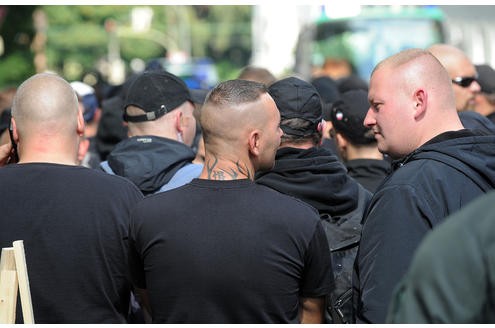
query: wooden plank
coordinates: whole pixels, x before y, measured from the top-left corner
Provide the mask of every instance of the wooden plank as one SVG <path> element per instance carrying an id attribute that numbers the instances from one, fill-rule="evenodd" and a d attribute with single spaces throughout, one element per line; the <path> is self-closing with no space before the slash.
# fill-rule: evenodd
<path id="1" fill-rule="evenodd" d="M 15 256 L 13 247 L 6 248 L 2 248 L 0 263 L 0 324 L 15 324 L 16 307 L 18 286 L 18 279 L 16 269 Z"/>
<path id="2" fill-rule="evenodd" d="M 19 286 L 19 291 L 21 302 L 23 317 L 24 324 L 34 324 L 34 317 L 28 276 L 23 240 L 18 240 L 13 242 L 13 245 L 15 257 L 15 261 L 18 280 Z"/>

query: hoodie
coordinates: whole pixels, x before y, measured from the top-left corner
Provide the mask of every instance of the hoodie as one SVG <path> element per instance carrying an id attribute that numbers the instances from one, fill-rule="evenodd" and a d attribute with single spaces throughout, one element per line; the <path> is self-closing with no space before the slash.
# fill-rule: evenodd
<path id="1" fill-rule="evenodd" d="M 129 179 L 146 195 L 158 191 L 164 184 L 168 183 L 177 171 L 183 167 L 192 163 L 195 155 L 191 148 L 184 144 L 170 139 L 154 136 L 136 136 L 124 140 L 117 144 L 108 156 L 107 161 L 99 165 L 106 171 Z"/>
<path id="2" fill-rule="evenodd" d="M 495 135 L 479 135 L 469 130 L 461 130 L 441 134 L 400 160 L 393 163 L 393 171 L 375 193 L 365 215 L 361 241 L 356 262 L 356 269 L 353 281 L 358 323 L 384 323 L 393 289 L 406 272 L 415 251 L 424 236 L 447 217 L 479 196 L 495 188 Z"/>
<path id="3" fill-rule="evenodd" d="M 256 182 L 281 192 L 303 200 L 317 209 L 320 214 L 326 213 L 332 216 L 341 216 L 354 210 L 358 204 L 359 184 L 347 174 L 345 166 L 328 150 L 324 148 L 314 148 L 304 149 L 284 147 L 277 151 L 274 167 L 269 171 L 257 173 Z"/>

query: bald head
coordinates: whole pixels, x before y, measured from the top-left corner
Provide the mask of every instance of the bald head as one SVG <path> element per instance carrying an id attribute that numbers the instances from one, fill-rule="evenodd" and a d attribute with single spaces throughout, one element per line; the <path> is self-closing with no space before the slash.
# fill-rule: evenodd
<path id="1" fill-rule="evenodd" d="M 380 62 L 372 73 L 368 97 L 371 106 L 364 121 L 365 125 L 373 129 L 380 151 L 388 154 L 394 158 L 400 158 L 410 153 L 435 136 L 447 131 L 454 131 L 463 128 L 456 111 L 454 97 L 450 79 L 445 69 L 437 59 L 429 52 L 421 49 L 408 49 L 400 52 Z"/>
<path id="2" fill-rule="evenodd" d="M 448 73 L 438 59 L 429 52 L 421 49 L 409 49 L 400 52 L 384 60 L 377 65 L 373 71 L 372 75 L 377 71 L 383 68 L 390 70 L 392 73 L 391 77 L 397 77 L 398 82 L 396 86 L 408 94 L 413 94 L 413 92 L 419 88 L 424 88 L 428 93 L 428 101 L 435 110 L 452 110 L 455 106 L 455 101 L 450 78 Z"/>
<path id="3" fill-rule="evenodd" d="M 461 50 L 451 45 L 445 44 L 435 44 L 427 49 L 430 53 L 436 57 L 447 70 L 451 74 L 456 75 L 460 68 L 464 65 L 472 65 L 472 64 L 468 56 Z"/>
<path id="4" fill-rule="evenodd" d="M 201 111 L 200 120 L 203 131 L 205 150 L 205 162 L 208 167 L 219 161 L 228 166 L 235 171 L 240 167 L 245 167 L 238 173 L 252 179 L 255 171 L 269 169 L 273 166 L 276 152 L 279 146 L 282 133 L 280 126 L 280 115 L 274 100 L 268 93 L 266 86 L 258 82 L 243 80 L 232 80 L 221 83 L 209 93 Z"/>
<path id="5" fill-rule="evenodd" d="M 448 73 L 451 80 L 455 80 L 469 78 L 475 78 L 477 75 L 475 67 L 468 56 L 460 49 L 450 45 L 444 44 L 436 44 L 427 49 L 442 63 Z M 455 96 L 456 108 L 458 111 L 471 110 L 474 108 L 476 94 L 480 92 L 480 85 L 475 80 L 471 79 L 471 83 L 467 85 L 452 84 Z"/>
<path id="6" fill-rule="evenodd" d="M 205 144 L 210 144 L 216 141 L 224 141 L 231 142 L 240 138 L 244 130 L 261 124 L 266 118 L 267 114 L 259 104 L 268 94 L 266 86 L 258 82 L 243 80 L 231 80 L 220 84 L 210 92 L 202 108 L 201 113 L 200 122 L 202 127 Z"/>
<path id="7" fill-rule="evenodd" d="M 17 129 L 20 135 L 27 135 L 43 133 L 47 133 L 74 132 L 77 126 L 78 104 L 77 97 L 73 89 L 67 81 L 57 75 L 49 73 L 41 73 L 33 76 L 21 84 L 17 91 L 13 101 L 12 112 L 12 116 L 15 120 Z"/>
<path id="8" fill-rule="evenodd" d="M 276 80 L 275 76 L 268 70 L 266 68 L 253 66 L 246 66 L 240 73 L 238 79 L 254 81 L 262 83 L 266 85 L 267 86 L 269 86 L 275 82 Z"/>

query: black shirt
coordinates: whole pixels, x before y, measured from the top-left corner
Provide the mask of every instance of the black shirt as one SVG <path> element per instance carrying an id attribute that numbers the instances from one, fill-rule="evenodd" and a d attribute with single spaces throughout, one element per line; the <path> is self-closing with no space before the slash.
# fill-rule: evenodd
<path id="1" fill-rule="evenodd" d="M 42 163 L 8 165 L 0 169 L 0 207 L 2 211 L 0 218 L 0 247 L 11 247 L 14 240 L 24 240 L 25 251 L 35 323 L 63 323 L 67 324 L 90 323 L 125 323 L 129 306 L 130 286 L 127 263 L 127 237 L 130 208 L 142 198 L 141 192 L 126 179 L 84 167 Z M 20 307 L 18 306 L 16 320 L 22 322 Z"/>
<path id="2" fill-rule="evenodd" d="M 345 165 L 348 170 L 348 174 L 358 182 L 370 192 L 374 193 L 377 188 L 382 182 L 385 177 L 391 172 L 391 165 L 388 160 L 368 159 L 356 159 L 345 162 Z"/>
<path id="3" fill-rule="evenodd" d="M 298 323 L 299 297 L 321 297 L 328 294 L 332 282 L 329 278 L 331 266 L 327 241 L 316 211 L 303 202 L 256 184 L 249 180 L 221 181 L 194 179 L 190 184 L 149 197 L 142 201 L 133 212 L 130 234 L 131 240 L 131 262 L 134 281 L 139 288 L 148 288 L 154 323 Z"/>

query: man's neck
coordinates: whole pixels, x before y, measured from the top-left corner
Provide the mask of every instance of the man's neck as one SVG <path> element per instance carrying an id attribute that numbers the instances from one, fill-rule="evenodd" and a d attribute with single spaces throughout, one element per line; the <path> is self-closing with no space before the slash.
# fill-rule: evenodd
<path id="1" fill-rule="evenodd" d="M 254 180 L 254 167 L 250 164 L 246 164 L 245 161 L 239 160 L 224 159 L 219 157 L 206 155 L 205 159 L 204 168 L 199 178 L 203 179 L 214 180 L 232 180 L 247 179 Z"/>
<path id="2" fill-rule="evenodd" d="M 279 148 L 289 147 L 292 148 L 304 149 L 308 149 L 314 147 L 316 147 L 314 143 L 313 142 L 308 140 L 308 141 L 303 142 L 299 143 L 289 142 L 282 142 Z"/>
<path id="3" fill-rule="evenodd" d="M 65 142 L 59 139 L 41 138 L 33 142 L 19 142 L 18 146 L 19 158 L 19 163 L 31 163 L 35 162 L 40 163 L 51 163 L 69 165 L 77 165 L 77 150 L 79 146 L 78 141 L 73 143 Z"/>
<path id="4" fill-rule="evenodd" d="M 350 144 L 348 144 L 346 148 L 346 152 L 345 156 L 346 160 L 363 159 L 375 159 L 382 160 L 383 158 L 383 154 L 379 152 L 378 148 L 375 146 L 368 147 L 366 146 L 354 146 Z"/>

